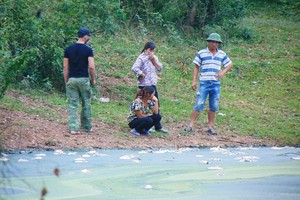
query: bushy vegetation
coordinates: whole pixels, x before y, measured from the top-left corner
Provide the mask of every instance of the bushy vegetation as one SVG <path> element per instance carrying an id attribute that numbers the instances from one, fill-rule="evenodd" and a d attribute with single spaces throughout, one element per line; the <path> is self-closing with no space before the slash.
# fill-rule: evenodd
<path id="1" fill-rule="evenodd" d="M 232 31 L 238 34 L 238 25 L 242 18 L 245 12 L 245 2 L 242 0 L 195 0 L 183 1 L 179 0 L 173 1 L 156 0 L 142 1 L 129 0 L 119 1 L 104 0 L 74 1 L 70 0 L 60 1 L 56 1 L 46 0 L 42 1 L 28 0 L 3 0 L 0 6 L 1 16 L 0 24 L 1 30 L 0 34 L 1 40 L 1 60 L 2 64 L 0 77 L 1 81 L 0 86 L 0 93 L 2 97 L 9 83 L 16 83 L 27 86 L 34 87 L 43 87 L 48 90 L 53 89 L 64 90 L 64 85 L 62 77 L 62 57 L 64 48 L 75 40 L 77 31 L 81 26 L 90 27 L 94 35 L 98 34 L 109 35 L 114 35 L 125 29 L 131 30 L 133 28 L 139 30 L 141 34 L 147 35 L 150 31 L 147 29 L 154 29 L 160 32 L 167 33 L 173 39 L 180 39 L 179 34 L 184 32 L 184 27 L 201 32 L 202 36 L 214 29 L 229 35 L 234 35 Z"/>
<path id="2" fill-rule="evenodd" d="M 78 28 L 83 26 L 91 28 L 93 36 L 91 44 L 96 53 L 95 58 L 99 77 L 97 88 L 106 89 L 104 94 L 95 89 L 96 97 L 108 96 L 112 99 L 108 105 L 93 101 L 93 118 L 113 125 L 117 121 L 124 129 L 128 128 L 125 120 L 128 110 L 128 104 L 132 99 L 136 90 L 135 79 L 130 69 L 146 41 L 153 40 L 157 45 L 157 53 L 165 68 L 158 83 L 164 123 L 177 123 L 188 122 L 194 101 L 194 93 L 191 89 L 192 61 L 197 51 L 206 46 L 205 39 L 210 32 L 220 33 L 224 42 L 222 47 L 234 62 L 234 67 L 223 80 L 220 112 L 226 115 L 217 117 L 217 125 L 220 131 L 270 138 L 280 140 L 283 144 L 300 145 L 299 115 L 299 86 L 300 82 L 299 67 L 300 3 L 292 1 L 279 0 L 275 1 L 265 0 L 244 1 L 240 0 L 189 0 L 185 1 L 175 0 L 157 0 L 139 1 L 135 0 L 113 1 L 108 0 L 77 2 L 69 0 L 61 1 L 5 0 L 1 5 L 1 31 L 1 47 L 0 94 L 3 94 L 9 83 L 22 89 L 41 87 L 50 90 L 63 90 L 62 61 L 64 48 L 75 41 Z M 64 97 L 60 97 L 59 105 L 64 106 Z M 206 116 L 199 118 L 201 122 L 205 123 Z M 52 98 L 44 94 L 42 98 Z M 4 99 L 2 103 L 10 100 Z"/>

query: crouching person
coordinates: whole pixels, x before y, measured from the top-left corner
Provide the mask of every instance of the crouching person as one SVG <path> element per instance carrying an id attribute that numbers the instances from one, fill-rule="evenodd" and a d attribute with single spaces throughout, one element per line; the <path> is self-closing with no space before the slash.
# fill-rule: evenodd
<path id="1" fill-rule="evenodd" d="M 127 119 L 129 124 L 128 124 L 131 129 L 131 134 L 137 136 L 141 134 L 146 135 L 148 135 L 151 128 L 151 127 L 156 125 L 156 124 L 160 123 L 162 117 L 161 116 L 158 111 L 158 100 L 155 96 L 155 88 L 151 86 L 147 86 L 142 89 L 138 90 L 138 91 L 134 100 L 130 105 L 130 113 Z"/>

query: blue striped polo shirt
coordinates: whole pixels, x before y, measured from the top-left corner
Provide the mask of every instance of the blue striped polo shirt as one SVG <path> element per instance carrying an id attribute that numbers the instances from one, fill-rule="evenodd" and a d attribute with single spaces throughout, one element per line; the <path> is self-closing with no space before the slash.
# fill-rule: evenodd
<path id="1" fill-rule="evenodd" d="M 193 61 L 193 63 L 200 67 L 200 75 L 199 77 L 200 81 L 212 81 L 210 80 L 216 81 L 220 81 L 214 77 L 220 71 L 222 66 L 225 68 L 232 63 L 231 62 L 231 61 L 224 51 L 217 49 L 217 53 L 214 57 L 207 47 L 204 49 L 200 50 L 196 55 Z"/>

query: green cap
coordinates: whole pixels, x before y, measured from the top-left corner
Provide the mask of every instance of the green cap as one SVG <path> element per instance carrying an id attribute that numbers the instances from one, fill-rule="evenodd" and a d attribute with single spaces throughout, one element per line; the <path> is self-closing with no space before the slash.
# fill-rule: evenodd
<path id="1" fill-rule="evenodd" d="M 222 43 L 222 41 L 220 35 L 216 33 L 211 33 L 207 39 L 207 41 L 215 41 L 221 43 Z"/>

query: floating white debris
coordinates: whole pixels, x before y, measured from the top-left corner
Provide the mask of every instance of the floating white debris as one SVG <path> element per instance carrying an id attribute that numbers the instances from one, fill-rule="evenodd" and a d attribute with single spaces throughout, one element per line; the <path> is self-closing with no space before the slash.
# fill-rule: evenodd
<path id="1" fill-rule="evenodd" d="M 66 153 L 62 150 L 55 150 L 54 153 L 54 155 L 62 155 Z"/>
<path id="2" fill-rule="evenodd" d="M 82 155 L 83 158 L 87 158 L 92 157 L 90 155 L 86 154 Z"/>
<path id="3" fill-rule="evenodd" d="M 235 160 L 239 160 L 241 162 L 256 162 L 259 158 L 260 157 L 252 156 L 245 156 L 241 157 L 235 158 Z"/>
<path id="4" fill-rule="evenodd" d="M 202 155 L 196 155 L 197 158 L 201 158 L 205 156 Z"/>
<path id="5" fill-rule="evenodd" d="M 0 158 L 0 161 L 6 162 L 10 159 L 6 156 L 4 156 Z"/>
<path id="6" fill-rule="evenodd" d="M 45 157 L 47 155 L 45 154 L 41 154 L 43 153 L 39 154 L 35 154 L 36 157 Z"/>
<path id="7" fill-rule="evenodd" d="M 223 149 L 219 146 L 215 147 L 210 148 L 210 150 L 214 152 L 220 152 L 225 150 Z"/>
<path id="8" fill-rule="evenodd" d="M 98 156 L 109 156 L 107 154 L 103 154 L 96 152 L 98 151 L 96 151 L 94 150 L 90 151 L 87 153 L 95 157 Z"/>
<path id="9" fill-rule="evenodd" d="M 8 155 L 4 153 L 2 153 L 0 154 L 4 157 L 8 157 Z"/>
<path id="10" fill-rule="evenodd" d="M 221 161 L 221 159 L 219 158 L 211 158 L 208 160 L 213 161 Z"/>
<path id="11" fill-rule="evenodd" d="M 170 153 L 171 151 L 167 149 L 163 150 L 154 151 L 153 153 L 162 154 L 166 153 Z M 175 152 L 174 150 L 173 152 Z"/>
<path id="12" fill-rule="evenodd" d="M 107 154 L 97 153 L 99 154 L 93 156 L 101 156 L 99 157 L 110 156 Z"/>
<path id="13" fill-rule="evenodd" d="M 280 147 L 271 147 L 271 149 L 276 150 L 280 150 L 284 148 Z"/>
<path id="14" fill-rule="evenodd" d="M 142 154 L 153 153 L 153 151 L 151 150 L 143 150 L 138 152 L 140 154 Z"/>
<path id="15" fill-rule="evenodd" d="M 295 157 L 290 158 L 293 160 L 300 160 L 300 156 L 297 156 Z"/>
<path id="16" fill-rule="evenodd" d="M 69 152 L 68 155 L 76 155 L 78 153 L 76 152 Z"/>
<path id="17" fill-rule="evenodd" d="M 224 169 L 218 166 L 216 166 L 214 167 L 208 167 L 209 170 L 221 170 Z"/>
<path id="18" fill-rule="evenodd" d="M 119 158 L 123 160 L 128 160 L 133 159 L 138 157 L 134 155 L 124 155 Z"/>
<path id="19" fill-rule="evenodd" d="M 28 160 L 26 159 L 19 159 L 18 162 L 28 162 Z"/>
<path id="20" fill-rule="evenodd" d="M 140 163 L 140 160 L 139 159 L 135 159 L 131 161 L 135 163 Z"/>
<path id="21" fill-rule="evenodd" d="M 200 163 L 205 164 L 209 164 L 209 161 L 205 160 L 201 160 Z"/>
<path id="22" fill-rule="evenodd" d="M 90 173 L 90 170 L 86 169 L 84 169 L 80 171 L 82 172 L 80 173 Z"/>
<path id="23" fill-rule="evenodd" d="M 241 147 L 238 149 L 243 150 L 258 150 L 258 148 L 250 147 Z"/>
<path id="24" fill-rule="evenodd" d="M 190 151 L 193 149 L 191 148 L 190 148 L 186 147 L 188 148 L 179 148 L 179 151 L 183 152 Z"/>
<path id="25" fill-rule="evenodd" d="M 74 159 L 74 162 L 77 163 L 83 163 L 88 162 L 83 158 L 82 157 Z"/>
<path id="26" fill-rule="evenodd" d="M 40 156 L 36 156 L 31 159 L 36 160 L 40 160 L 44 158 Z"/>
<path id="27" fill-rule="evenodd" d="M 97 154 L 97 151 L 93 150 L 92 150 L 86 153 L 90 154 Z"/>
<path id="28" fill-rule="evenodd" d="M 222 148 L 219 146 L 217 147 L 213 147 L 209 149 L 213 152 L 229 155 L 233 155 L 233 153 L 226 149 Z"/>
<path id="29" fill-rule="evenodd" d="M 144 189 L 151 189 L 154 188 L 150 185 L 146 185 L 145 184 Z"/>

